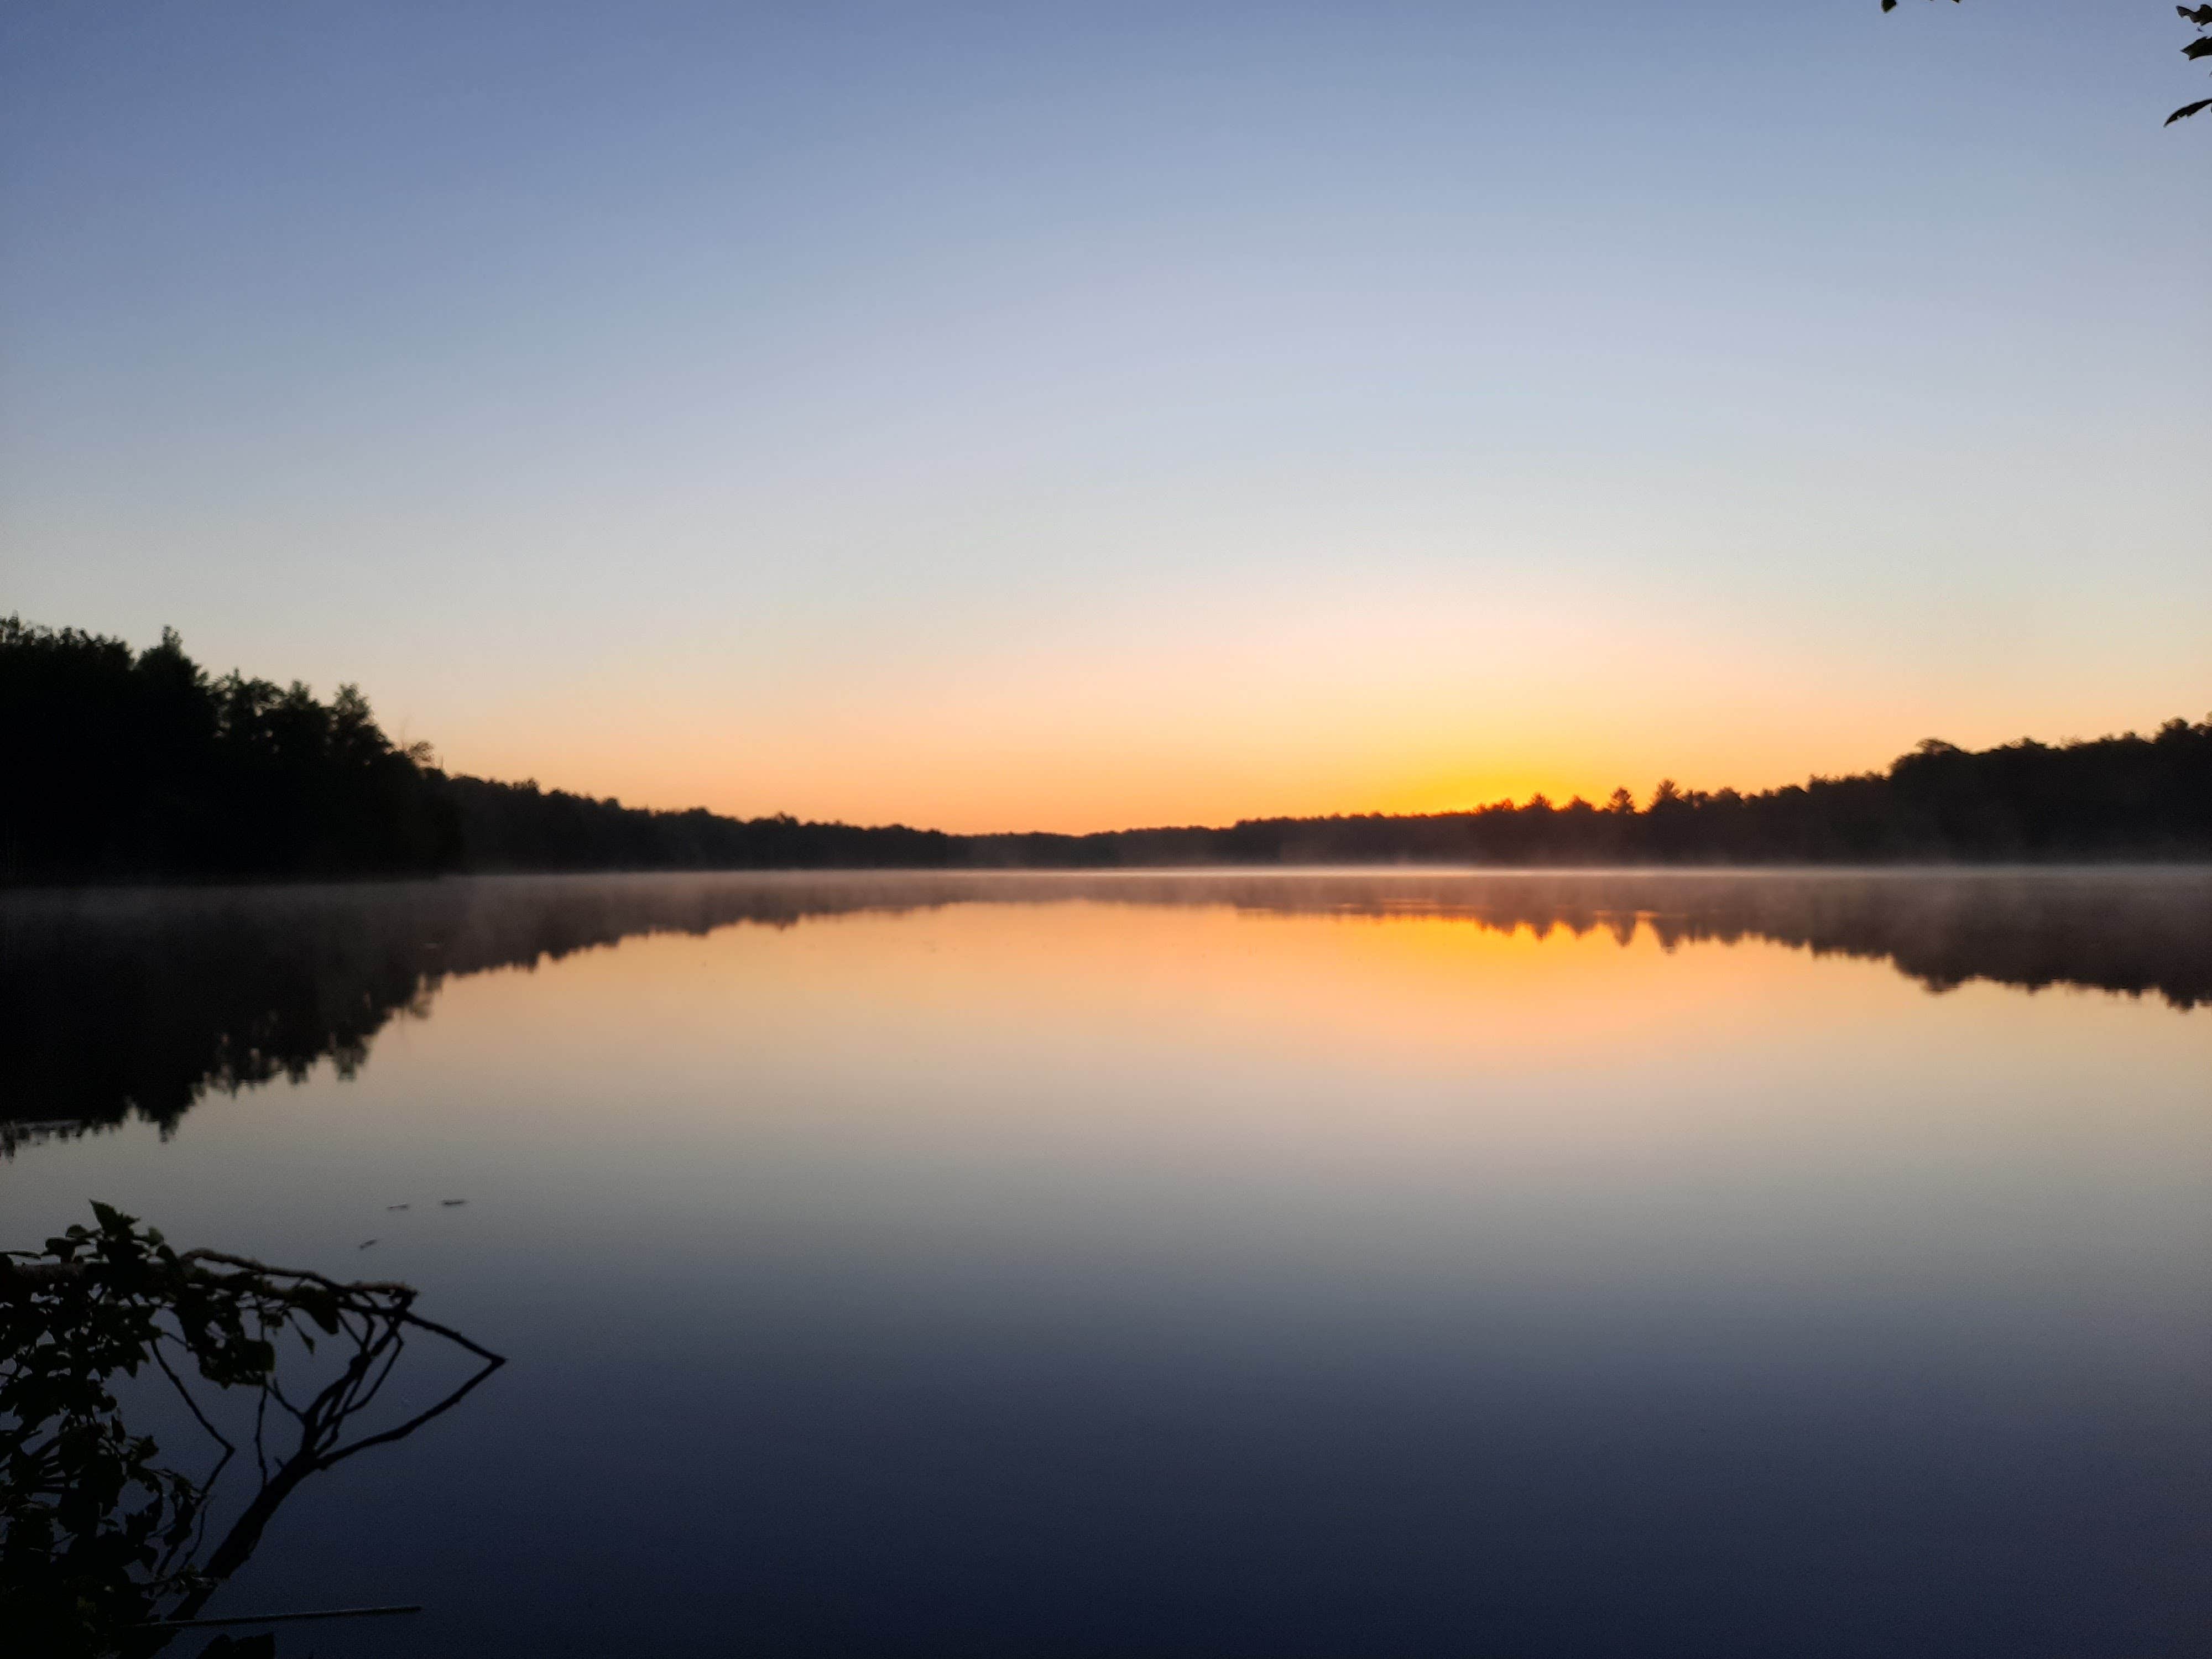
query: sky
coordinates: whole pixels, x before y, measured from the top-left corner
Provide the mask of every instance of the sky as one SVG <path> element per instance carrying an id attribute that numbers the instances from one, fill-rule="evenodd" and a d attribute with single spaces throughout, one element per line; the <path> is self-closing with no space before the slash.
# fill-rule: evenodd
<path id="1" fill-rule="evenodd" d="M 2166 111 L 2207 94 L 2169 0 L 1805 0 L 1051 4 L 112 3 L 17 0 L 0 12 L 0 611 L 149 641 L 173 625 L 203 663 L 331 690 L 357 682 L 394 735 L 431 740 L 448 768 L 665 805 L 976 829 L 1086 830 L 1339 811 L 1440 811 L 1510 796 L 1774 784 L 1880 766 L 1917 741 L 2085 737 L 2212 711 L 2212 114 L 2163 130 Z"/>

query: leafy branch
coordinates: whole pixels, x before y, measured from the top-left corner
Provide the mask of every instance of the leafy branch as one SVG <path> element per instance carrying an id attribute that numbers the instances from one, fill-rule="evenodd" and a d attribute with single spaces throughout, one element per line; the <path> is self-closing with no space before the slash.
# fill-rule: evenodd
<path id="1" fill-rule="evenodd" d="M 2184 5 L 2176 8 L 2179 15 L 2200 31 L 2198 38 L 2181 48 L 2182 55 L 2193 62 L 2212 57 L 2212 4 L 2201 4 L 2194 7 Z M 2169 125 L 2212 106 L 2212 99 L 2204 99 L 2186 105 L 2172 112 L 2163 125 Z M 1896 9 L 1899 0 L 1881 0 L 1881 10 L 1886 13 Z"/>
<path id="2" fill-rule="evenodd" d="M 2199 30 L 2199 37 L 2181 49 L 2185 57 L 2193 61 L 2212 57 L 2212 3 L 2192 7 L 2177 6 L 2178 15 Z M 2203 99 L 2176 109 L 2166 119 L 2167 125 L 2212 106 L 2212 99 Z"/>
<path id="3" fill-rule="evenodd" d="M 457 1405 L 505 1361 L 456 1331 L 413 1313 L 416 1290 L 393 1282 L 347 1282 L 205 1249 L 176 1253 L 157 1231 L 106 1205 L 94 1204 L 95 1227 L 72 1226 L 38 1252 L 0 1252 L 0 1628 L 37 1638 L 37 1650 L 73 1659 L 155 1650 L 166 1638 L 131 1635 L 152 1620 L 192 1618 L 217 1586 L 247 1559 L 278 1507 L 307 1476 L 410 1433 Z M 435 1336 L 482 1362 L 469 1377 L 434 1404 L 387 1429 L 349 1436 L 349 1425 L 376 1401 L 413 1334 Z M 164 1462 L 157 1440 L 127 1428 L 117 1378 L 163 1378 L 216 1449 L 211 1468 L 196 1476 Z M 215 1485 L 241 1449 L 218 1425 L 205 1389 L 254 1395 L 250 1444 L 260 1485 L 203 1561 Z M 289 1340 L 310 1356 L 322 1342 L 330 1379 L 295 1401 L 279 1378 L 280 1352 Z"/>

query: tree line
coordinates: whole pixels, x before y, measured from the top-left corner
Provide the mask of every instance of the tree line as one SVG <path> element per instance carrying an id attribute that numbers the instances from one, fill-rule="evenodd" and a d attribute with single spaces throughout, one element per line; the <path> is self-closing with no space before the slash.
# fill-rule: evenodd
<path id="1" fill-rule="evenodd" d="M 290 876 L 453 868 L 463 858 L 455 818 L 425 747 L 400 748 L 384 733 L 356 687 L 344 686 L 326 703 L 297 682 L 287 688 L 235 672 L 214 679 L 188 656 L 173 630 L 136 654 L 122 640 L 26 624 L 15 616 L 0 618 L 0 733 L 6 744 L 4 788 L 0 788 L 0 870 L 13 880 Z"/>
<path id="2" fill-rule="evenodd" d="M 1228 827 L 1157 828 L 1080 835 L 1024 833 L 959 836 L 935 830 L 644 809 L 539 786 L 447 775 L 423 744 L 395 744 L 355 686 L 322 702 L 304 685 L 206 672 L 173 633 L 136 653 L 122 640 L 0 617 L 0 734 L 7 744 L 0 800 L 0 878 L 13 883 L 319 878 L 490 871 L 813 868 L 1086 868 L 1202 865 L 1431 863 L 1522 866 L 2202 860 L 2212 857 L 2212 721 L 2170 720 L 2154 732 L 2049 744 L 2028 739 L 1977 752 L 1930 739 L 1880 771 L 1757 792 L 1686 790 L 1663 780 L 1642 805 L 1621 788 L 1604 802 L 1502 801 L 1462 812 L 1244 820 Z"/>

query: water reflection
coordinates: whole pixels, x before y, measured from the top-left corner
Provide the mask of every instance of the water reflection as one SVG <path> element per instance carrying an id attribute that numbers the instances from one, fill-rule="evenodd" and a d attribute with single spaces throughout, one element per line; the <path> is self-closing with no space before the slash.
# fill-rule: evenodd
<path id="1" fill-rule="evenodd" d="M 143 1046 L 103 1048 L 102 1009 L 180 1035 L 171 1080 L 313 1068 L 301 1088 L 203 1095 L 182 1133 L 73 1134 L 0 1168 L 0 1203 L 18 1240 L 61 1229 L 95 1195 L 272 1261 L 352 1262 L 436 1288 L 439 1315 L 514 1361 L 454 1421 L 303 1489 L 224 1595 L 241 1610 L 422 1600 L 410 1627 L 316 1631 L 323 1659 L 600 1653 L 1042 1654 L 1832 1656 L 2083 1659 L 2207 1650 L 2212 1396 L 2203 1310 L 2212 1303 L 2212 1025 L 2201 1004 L 2205 878 L 2191 872 L 1899 877 L 1467 876 L 1367 872 L 1354 875 L 690 878 L 21 899 L 48 933 L 46 1067 L 145 1065 Z M 121 981 L 137 997 L 67 1012 L 67 988 Z M 341 1041 L 375 1060 L 350 1081 L 313 1059 Z"/>
<path id="2" fill-rule="evenodd" d="M 323 1060 L 350 1078 L 389 1022 L 425 1016 L 448 977 L 537 964 L 645 933 L 704 933 L 738 924 L 790 928 L 814 918 L 994 902 L 1220 906 L 1255 913 L 1446 921 L 1494 932 L 1609 933 L 1624 945 L 1644 932 L 1664 945 L 1763 939 L 1824 954 L 1887 961 L 1935 994 L 1979 979 L 2031 990 L 2057 985 L 2160 997 L 2183 1010 L 2212 1000 L 2212 871 L 2139 869 L 2016 872 L 1478 873 L 869 874 L 473 879 L 337 887 L 14 894 L 0 900 L 0 1152 L 140 1118 L 169 1131 L 203 1095 L 304 1077 Z"/>

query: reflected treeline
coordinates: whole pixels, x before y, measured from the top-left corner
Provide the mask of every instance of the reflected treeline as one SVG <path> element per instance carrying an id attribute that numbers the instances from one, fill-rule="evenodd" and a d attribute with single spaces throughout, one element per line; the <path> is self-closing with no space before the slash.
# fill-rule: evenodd
<path id="1" fill-rule="evenodd" d="M 9 788 L 0 793 L 0 882 L 358 875 L 448 871 L 901 868 L 1116 868 L 1200 865 L 1419 863 L 1517 866 L 2212 859 L 2212 721 L 2170 720 L 2155 732 L 2051 745 L 2027 739 L 1977 753 L 1928 740 L 1886 770 L 1748 793 L 1658 784 L 1642 806 L 1622 787 L 1602 804 L 1532 799 L 1429 816 L 1359 815 L 1098 833 L 955 836 L 935 830 L 641 809 L 539 786 L 448 775 L 432 764 L 428 744 L 394 745 L 352 686 L 324 704 L 303 685 L 205 673 L 172 635 L 136 654 L 121 640 L 0 618 L 0 729 L 11 736 Z"/>
<path id="2" fill-rule="evenodd" d="M 2058 984 L 2158 996 L 2182 1009 L 2212 1001 L 2212 871 L 2106 869 L 2033 872 L 1758 872 L 916 873 L 513 877 L 231 890 L 32 891 L 0 897 L 0 1150 L 139 1118 L 169 1128 L 204 1093 L 301 1077 L 325 1060 L 349 1075 L 386 1023 L 426 1012 L 446 976 L 537 963 L 635 936 L 977 902 L 1206 903 L 1270 913 L 1450 917 L 1482 928 L 1650 933 L 1663 943 L 1761 939 L 1889 963 L 1935 991 L 1978 978 L 2030 989 Z"/>

